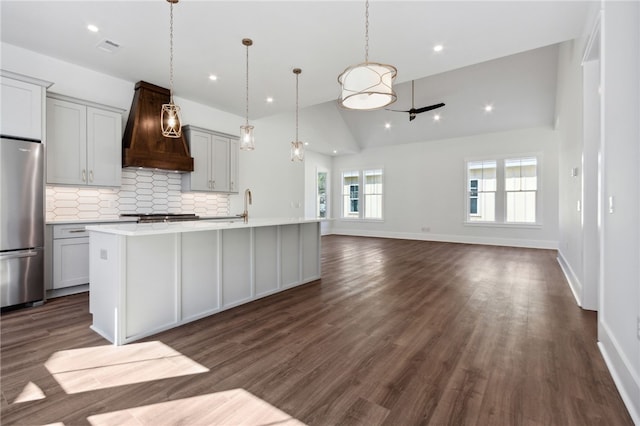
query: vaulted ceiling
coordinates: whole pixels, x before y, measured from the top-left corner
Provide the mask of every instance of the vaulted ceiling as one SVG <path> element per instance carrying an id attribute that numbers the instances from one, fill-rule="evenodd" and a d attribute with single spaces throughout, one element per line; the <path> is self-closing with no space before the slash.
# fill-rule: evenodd
<path id="1" fill-rule="evenodd" d="M 440 122 L 433 121 L 433 113 L 424 113 L 409 123 L 407 114 L 387 111 L 359 112 L 340 110 L 334 103 L 340 92 L 336 77 L 348 66 L 364 61 L 364 1 L 213 1 L 182 0 L 174 6 L 174 94 L 243 117 L 245 110 L 245 48 L 240 41 L 249 36 L 255 43 L 250 49 L 250 116 L 252 120 L 292 112 L 295 107 L 295 79 L 291 68 L 302 67 L 300 79 L 300 105 L 306 116 L 341 118 L 353 139 L 346 142 L 321 140 L 312 148 L 322 152 L 351 152 L 368 147 L 438 139 L 523 127 L 551 125 L 554 116 L 557 44 L 581 36 L 594 3 L 581 1 L 370 1 L 369 60 L 392 64 L 399 69 L 395 87 L 398 97 L 393 109 L 408 109 L 411 105 L 411 80 L 415 80 L 415 107 L 442 102 L 447 105 L 439 110 Z M 133 82 L 143 80 L 166 87 L 169 81 L 169 3 L 162 0 L 124 1 L 5 1 L 0 1 L 1 41 Z M 112 54 L 96 47 L 107 40 L 120 46 Z M 98 32 L 87 31 L 87 24 L 97 25 Z M 491 114 L 483 111 L 486 104 L 494 105 Z M 444 46 L 442 52 L 433 52 L 436 44 Z M 209 79 L 211 74 L 218 76 L 216 82 Z"/>

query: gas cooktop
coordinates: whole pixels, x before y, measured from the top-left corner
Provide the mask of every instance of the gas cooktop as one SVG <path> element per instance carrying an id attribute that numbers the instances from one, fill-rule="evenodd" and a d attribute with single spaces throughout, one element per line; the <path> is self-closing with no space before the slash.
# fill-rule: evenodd
<path id="1" fill-rule="evenodd" d="M 129 213 L 127 214 L 121 214 L 120 217 L 137 218 L 138 223 L 164 222 L 185 221 L 189 221 L 198 220 L 199 216 L 192 214 L 185 214 L 163 213 Z"/>

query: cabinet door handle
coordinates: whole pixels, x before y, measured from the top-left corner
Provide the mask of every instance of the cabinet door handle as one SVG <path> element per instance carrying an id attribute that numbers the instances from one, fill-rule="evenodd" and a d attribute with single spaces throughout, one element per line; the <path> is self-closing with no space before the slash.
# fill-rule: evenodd
<path id="1" fill-rule="evenodd" d="M 84 229 L 71 229 L 73 230 L 68 230 L 69 233 L 83 233 L 87 231 Z"/>
<path id="2" fill-rule="evenodd" d="M 82 169 L 82 181 L 85 182 L 86 182 L 86 170 L 84 169 Z"/>
<path id="3" fill-rule="evenodd" d="M 92 182 L 93 182 L 93 173 L 92 169 L 89 173 L 89 181 Z"/>
<path id="4" fill-rule="evenodd" d="M 215 189 L 215 180 L 213 180 L 212 183 L 212 189 Z"/>

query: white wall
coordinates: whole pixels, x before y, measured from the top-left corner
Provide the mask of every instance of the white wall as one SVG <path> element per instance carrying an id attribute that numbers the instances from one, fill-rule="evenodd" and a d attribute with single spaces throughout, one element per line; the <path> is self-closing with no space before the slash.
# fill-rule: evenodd
<path id="1" fill-rule="evenodd" d="M 640 324 L 640 270 L 637 263 L 640 258 L 640 193 L 638 186 L 640 179 L 640 129 L 638 125 L 640 114 L 640 2 L 603 1 L 602 43 L 603 123 L 604 144 L 603 161 L 603 193 L 605 201 L 605 209 L 602 220 L 601 278 L 602 282 L 598 334 L 600 346 L 620 392 L 635 422 L 640 425 Z M 613 213 L 608 210 L 608 198 L 613 196 Z"/>
<path id="2" fill-rule="evenodd" d="M 239 186 L 241 193 L 237 196 L 231 196 L 231 214 L 241 213 L 243 209 L 243 194 L 246 187 L 252 191 L 253 203 L 248 209 L 250 217 L 299 217 L 304 216 L 304 195 L 305 167 L 304 163 L 290 161 L 290 144 L 295 136 L 295 126 L 293 118 L 289 114 L 270 117 L 250 122 L 255 126 L 255 151 L 240 151 L 240 167 Z"/>
<path id="3" fill-rule="evenodd" d="M 586 43 L 585 38 L 564 43 L 560 46 L 558 61 L 558 78 L 556 104 L 556 119 L 559 142 L 559 175 L 558 186 L 561 199 L 559 206 L 559 255 L 560 263 L 566 274 L 578 303 L 582 305 L 583 259 L 583 238 L 581 214 L 577 207 L 578 202 L 582 203 L 582 176 L 584 172 L 582 165 L 583 141 L 583 111 L 582 56 Z M 571 173 L 573 168 L 577 168 L 578 172 L 574 177 Z M 597 191 L 596 187 L 591 190 Z"/>
<path id="4" fill-rule="evenodd" d="M 558 149 L 555 131 L 545 128 L 536 128 L 450 139 L 365 150 L 357 155 L 334 157 L 332 185 L 333 190 L 332 201 L 333 225 L 332 229 L 334 233 L 473 243 L 549 248 L 556 248 L 558 239 Z M 465 159 L 470 158 L 526 154 L 541 153 L 540 181 L 542 210 L 541 226 L 537 228 L 465 225 Z M 341 171 L 348 170 L 379 167 L 384 168 L 384 222 L 371 222 L 339 219 L 341 202 L 339 190 Z"/>

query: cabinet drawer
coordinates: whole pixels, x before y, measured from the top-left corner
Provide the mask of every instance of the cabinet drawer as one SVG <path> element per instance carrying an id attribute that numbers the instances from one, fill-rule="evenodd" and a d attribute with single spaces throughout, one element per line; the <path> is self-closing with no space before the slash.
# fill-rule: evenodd
<path id="1" fill-rule="evenodd" d="M 86 224 L 70 224 L 68 225 L 55 225 L 53 228 L 53 239 L 69 238 L 88 237 L 89 233 L 85 228 Z"/>

